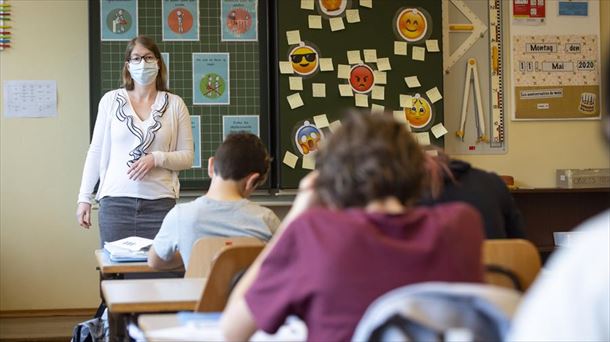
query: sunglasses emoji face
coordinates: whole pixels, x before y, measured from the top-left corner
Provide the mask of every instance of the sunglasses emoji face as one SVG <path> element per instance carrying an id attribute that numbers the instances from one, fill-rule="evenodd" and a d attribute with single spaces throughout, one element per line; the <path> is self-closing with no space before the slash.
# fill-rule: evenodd
<path id="1" fill-rule="evenodd" d="M 415 42 L 420 40 L 426 35 L 427 29 L 427 20 L 423 13 L 413 8 L 409 8 L 400 12 L 397 18 L 396 24 L 396 28 L 398 32 L 402 38 L 409 42 Z"/>
<path id="2" fill-rule="evenodd" d="M 290 52 L 289 57 L 294 71 L 298 74 L 304 76 L 313 74 L 317 70 L 318 66 L 318 55 L 317 51 L 312 48 L 308 46 L 304 45 L 295 48 Z"/>
<path id="3" fill-rule="evenodd" d="M 430 103 L 426 99 L 422 97 L 418 94 L 417 94 L 412 98 L 410 106 L 404 109 L 405 115 L 411 127 L 416 128 L 422 128 L 426 126 L 431 122 L 432 118 L 432 111 Z"/>
<path id="4" fill-rule="evenodd" d="M 364 64 L 358 64 L 351 68 L 349 81 L 352 88 L 354 92 L 361 93 L 367 93 L 371 91 L 374 84 L 374 74 L 372 69 L 368 65 Z"/>

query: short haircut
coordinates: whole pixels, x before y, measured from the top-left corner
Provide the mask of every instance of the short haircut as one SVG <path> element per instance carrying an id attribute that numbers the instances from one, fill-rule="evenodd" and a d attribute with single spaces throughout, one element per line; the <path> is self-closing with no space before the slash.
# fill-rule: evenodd
<path id="1" fill-rule="evenodd" d="M 393 119 L 392 115 L 374 115 L 353 112 L 349 115 L 342 125 L 323 145 L 316 157 L 316 163 L 319 174 L 315 186 L 322 202 L 339 208 L 364 207 L 373 200 L 382 200 L 392 196 L 405 204 L 415 201 L 423 186 L 424 172 L 424 158 L 423 151 L 404 125 Z"/>
<path id="2" fill-rule="evenodd" d="M 249 133 L 235 133 L 228 136 L 215 152 L 214 159 L 214 173 L 226 180 L 231 180 L 238 181 L 253 173 L 259 173 L 260 175 L 257 185 L 264 183 L 270 168 L 270 157 L 266 148 L 262 142 L 256 135 Z"/>

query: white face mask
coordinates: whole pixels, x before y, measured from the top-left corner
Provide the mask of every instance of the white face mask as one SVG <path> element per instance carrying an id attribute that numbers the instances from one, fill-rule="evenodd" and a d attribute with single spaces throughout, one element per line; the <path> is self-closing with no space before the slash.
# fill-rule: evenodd
<path id="1" fill-rule="evenodd" d="M 157 62 L 153 63 L 148 63 L 143 60 L 137 64 L 133 64 L 129 63 L 128 66 L 129 71 L 133 80 L 140 85 L 148 85 L 154 82 L 157 76 L 158 72 L 158 66 Z"/>

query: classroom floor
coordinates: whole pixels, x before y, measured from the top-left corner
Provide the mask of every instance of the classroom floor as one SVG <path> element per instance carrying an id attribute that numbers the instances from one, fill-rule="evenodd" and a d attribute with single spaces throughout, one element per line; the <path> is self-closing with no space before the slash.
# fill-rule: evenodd
<path id="1" fill-rule="evenodd" d="M 67 316 L 45 317 L 17 318 L 0 318 L 0 341 L 70 341 L 72 334 L 72 330 L 77 323 L 90 319 L 90 315 L 86 316 Z"/>

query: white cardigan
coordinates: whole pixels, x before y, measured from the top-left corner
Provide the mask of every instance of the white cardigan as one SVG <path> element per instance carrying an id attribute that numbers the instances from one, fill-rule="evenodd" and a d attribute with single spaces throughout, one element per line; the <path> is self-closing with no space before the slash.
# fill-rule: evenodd
<path id="1" fill-rule="evenodd" d="M 137 147 L 131 146 L 125 146 L 126 153 L 132 156 L 134 161 L 144 154 L 149 152 L 153 155 L 156 168 L 164 168 L 171 171 L 171 184 L 163 184 L 174 197 L 178 198 L 180 186 L 178 178 L 178 171 L 191 167 L 194 155 L 190 117 L 186 106 L 180 96 L 160 91 L 152 107 L 153 111 L 152 116 L 154 123 L 145 135 L 140 130 L 140 143 Z M 110 162 L 111 140 L 112 127 L 131 131 L 134 135 L 138 136 L 138 130 L 133 123 L 135 114 L 129 105 L 129 99 L 125 89 L 117 89 L 106 93 L 100 101 L 93 135 L 86 159 L 78 198 L 78 202 L 92 203 L 94 187 L 99 178 L 100 182 L 96 199 L 98 200 L 105 196 L 125 196 L 125 193 L 103 193 L 107 182 L 117 181 L 107 177 Z M 164 150 L 148 151 L 155 137 L 155 132 L 162 130 L 169 130 L 169 143 Z M 147 198 L 155 197 L 145 193 L 147 189 L 126 194 L 130 197 Z M 165 124 L 162 128 L 160 124 L 162 120 Z M 152 177 L 150 172 L 146 177 Z"/>

